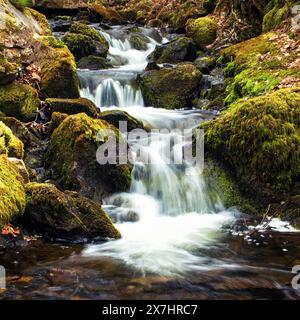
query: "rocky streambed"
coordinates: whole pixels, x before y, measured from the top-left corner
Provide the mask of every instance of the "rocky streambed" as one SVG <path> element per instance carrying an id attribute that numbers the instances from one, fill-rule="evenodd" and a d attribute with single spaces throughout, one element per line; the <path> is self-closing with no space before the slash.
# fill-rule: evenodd
<path id="1" fill-rule="evenodd" d="M 46 8 L 49 20 L 33 9 L 16 8 L 7 1 L 1 1 L 0 6 L 5 9 L 6 20 L 12 22 L 1 29 L 0 74 L 0 227 L 0 262 L 7 270 L 7 290 L 0 293 L 2 299 L 137 299 L 210 299 L 299 298 L 298 292 L 292 288 L 292 266 L 299 264 L 299 204 L 297 178 L 299 174 L 299 91 L 297 84 L 298 67 L 297 62 L 298 40 L 290 38 L 287 34 L 270 31 L 244 42 L 223 48 L 222 41 L 211 49 L 209 45 L 218 39 L 218 25 L 213 15 L 189 21 L 183 34 L 181 26 L 167 28 L 151 18 L 147 25 L 117 19 L 115 13 L 96 6 L 93 12 L 68 8 L 59 16 L 55 8 Z M 205 170 L 201 173 L 195 164 L 182 157 L 183 129 L 191 134 L 197 128 L 205 129 Z M 106 130 L 112 130 L 133 159 L 132 163 L 99 165 L 96 150 L 107 142 Z M 126 121 L 128 130 L 142 129 L 149 134 L 138 139 L 119 130 L 119 121 Z M 171 144 L 171 157 L 183 158 L 181 165 L 169 164 Z M 211 28 L 202 30 L 202 24 Z M 153 161 L 150 166 L 145 159 Z"/>

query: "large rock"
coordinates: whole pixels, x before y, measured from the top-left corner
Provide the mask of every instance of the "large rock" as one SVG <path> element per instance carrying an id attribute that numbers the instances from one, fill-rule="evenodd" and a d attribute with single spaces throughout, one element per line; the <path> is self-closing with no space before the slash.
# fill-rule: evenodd
<path id="1" fill-rule="evenodd" d="M 140 77 L 139 81 L 144 98 L 147 105 L 156 107 L 169 109 L 186 108 L 192 106 L 192 101 L 197 94 L 197 91 L 199 87 L 202 76 L 201 72 L 192 64 L 180 64 L 175 67 L 177 68 L 169 69 L 165 68 L 160 70 L 153 70 L 144 72 Z"/>
<path id="2" fill-rule="evenodd" d="M 68 49 L 62 43 L 51 36 L 51 29 L 45 16 L 34 10 L 27 8 L 20 10 L 15 7 L 7 0 L 0 0 L 0 12 L 2 12 L 1 20 L 5 23 L 4 28 L 0 28 L 0 46 L 4 57 L 9 63 L 13 63 L 20 67 L 23 65 L 34 64 L 41 69 L 38 75 L 41 79 L 40 88 L 41 86 L 41 95 L 45 97 L 74 98 L 79 98 L 79 83 L 74 58 Z"/>
<path id="3" fill-rule="evenodd" d="M 7 116 L 15 117 L 21 120 L 32 120 L 36 117 L 36 112 L 40 105 L 40 101 L 39 99 L 37 90 L 28 85 L 19 83 L 15 81 L 15 82 L 4 86 L 0 86 L 0 111 Z"/>
<path id="4" fill-rule="evenodd" d="M 50 37 L 39 38 L 40 42 L 38 46 L 39 50 L 37 53 L 37 63 L 41 69 L 41 93 L 44 98 L 54 98 L 75 99 L 80 97 L 79 88 L 79 81 L 76 64 L 72 54 L 64 44 Z"/>
<path id="5" fill-rule="evenodd" d="M 22 159 L 24 155 L 24 146 L 21 140 L 18 139 L 12 132 L 10 128 L 5 125 L 1 120 L 0 122 L 0 154 L 4 154 L 10 157 L 14 157 Z"/>
<path id="6" fill-rule="evenodd" d="M 216 21 L 212 18 L 208 17 L 204 17 L 200 18 L 188 21 L 186 28 L 186 32 L 189 37 L 193 39 L 197 46 L 201 49 L 205 49 L 206 46 L 212 44 L 216 39 L 217 35 L 218 25 Z"/>
<path id="7" fill-rule="evenodd" d="M 194 61 L 197 57 L 197 52 L 193 40 L 186 37 L 181 37 L 174 40 L 169 43 L 156 47 L 155 51 L 151 55 L 149 58 L 150 62 L 152 60 L 158 64 L 167 63 L 175 63 L 187 61 Z"/>
<path id="8" fill-rule="evenodd" d="M 95 55 L 106 58 L 108 52 L 109 46 L 105 38 L 97 31 L 93 28 L 84 24 L 80 23 L 75 23 L 70 27 L 70 32 L 66 33 L 62 39 L 67 46 L 74 55 L 77 61 L 86 56 Z"/>
<path id="9" fill-rule="evenodd" d="M 108 69 L 113 68 L 113 65 L 106 59 L 105 58 L 91 55 L 89 56 L 88 56 L 81 58 L 77 64 L 77 67 L 80 69 L 99 70 L 104 69 Z"/>
<path id="10" fill-rule="evenodd" d="M 14 164 L 9 161 L 6 155 L 0 155 L 0 227 L 7 223 L 12 222 L 21 215 L 22 215 L 25 209 L 26 200 L 26 196 L 24 186 L 24 182 L 22 177 L 18 171 Z"/>
<path id="11" fill-rule="evenodd" d="M 25 213 L 23 218 L 23 222 L 26 227 L 36 232 L 41 233 L 50 237 L 63 238 L 71 240 L 98 238 L 100 239 L 111 238 L 117 239 L 121 237 L 119 231 L 114 227 L 110 218 L 102 209 L 100 205 L 86 198 L 79 195 L 78 193 L 69 191 L 63 192 L 59 190 L 52 184 L 43 184 L 31 183 L 26 186 L 27 201 Z"/>
<path id="12" fill-rule="evenodd" d="M 270 94 L 233 104 L 222 116 L 217 119 L 202 125 L 205 130 L 205 146 L 207 151 L 220 161 L 225 162 L 239 182 L 248 193 L 256 198 L 268 201 L 275 195 L 275 199 L 285 198 L 284 193 L 290 193 L 299 178 L 300 170 L 300 128 L 299 124 L 300 112 L 300 89 L 282 89 Z"/>
<path id="13" fill-rule="evenodd" d="M 93 102 L 85 98 L 71 99 L 60 99 L 50 98 L 45 100 L 47 107 L 48 107 L 51 114 L 55 112 L 64 113 L 70 115 L 81 113 L 85 113 L 90 116 L 93 117 L 97 114 L 99 110 Z"/>
<path id="14" fill-rule="evenodd" d="M 98 147 L 102 145 L 108 138 L 106 130 L 112 130 L 121 142 L 123 140 L 119 131 L 114 127 L 102 120 L 93 119 L 82 113 L 67 117 L 61 124 L 52 134 L 47 154 L 47 167 L 50 171 L 53 179 L 59 181 L 64 188 L 78 191 L 85 196 L 100 202 L 104 196 L 112 193 L 125 191 L 129 189 L 131 182 L 131 175 L 132 165 L 127 165 L 111 164 L 101 165 L 97 162 L 96 155 Z"/>

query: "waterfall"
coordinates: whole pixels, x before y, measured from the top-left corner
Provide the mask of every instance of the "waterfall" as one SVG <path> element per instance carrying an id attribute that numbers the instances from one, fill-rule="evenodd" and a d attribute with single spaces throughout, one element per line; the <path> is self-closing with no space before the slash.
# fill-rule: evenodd
<path id="1" fill-rule="evenodd" d="M 192 270 L 210 269 L 219 265 L 218 261 L 210 261 L 199 253 L 202 249 L 213 247 L 222 235 L 222 227 L 235 221 L 235 212 L 226 210 L 223 205 L 221 199 L 216 195 L 212 198 L 209 193 L 203 176 L 198 167 L 183 158 L 182 150 L 184 145 L 183 130 L 190 132 L 209 116 L 197 111 L 173 111 L 148 107 L 140 109 L 144 106 L 142 93 L 135 86 L 133 81 L 138 73 L 146 67 L 148 54 L 155 49 L 154 40 L 149 41 L 148 51 L 139 51 L 131 48 L 130 42 L 126 38 L 118 39 L 111 34 L 102 32 L 110 44 L 110 57 L 115 66 L 113 70 L 95 72 L 83 71 L 79 73 L 83 87 L 81 94 L 95 102 L 98 107 L 115 107 L 124 108 L 133 116 L 141 120 L 147 127 L 159 129 L 140 139 L 127 140 L 133 153 L 134 163 L 131 192 L 113 195 L 105 200 L 103 206 L 107 213 L 117 221 L 116 227 L 121 231 L 122 239 L 99 245 L 87 246 L 82 255 L 92 259 L 99 257 L 106 256 L 122 261 L 129 266 L 144 273 L 150 272 L 165 275 L 180 275 Z M 178 157 L 183 160 L 181 165 L 174 164 L 168 160 Z M 120 61 L 124 64 L 119 65 Z"/>

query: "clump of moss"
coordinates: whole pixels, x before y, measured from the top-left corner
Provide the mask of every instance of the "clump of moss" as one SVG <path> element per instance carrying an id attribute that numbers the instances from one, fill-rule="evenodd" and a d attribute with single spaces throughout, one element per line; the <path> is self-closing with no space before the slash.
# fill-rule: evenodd
<path id="1" fill-rule="evenodd" d="M 64 42 L 60 40 L 59 40 L 53 36 L 42 36 L 44 37 L 39 37 L 39 41 L 40 41 L 46 45 L 51 47 L 52 48 L 56 49 L 57 48 L 66 48 L 66 46 Z"/>
<path id="2" fill-rule="evenodd" d="M 96 106 L 93 102 L 88 99 L 84 98 L 72 99 L 65 99 L 49 98 L 45 101 L 51 113 L 55 112 L 64 113 L 69 115 L 81 113 L 85 113 L 90 116 L 93 117 L 98 113 L 98 110 Z"/>
<path id="3" fill-rule="evenodd" d="M 8 159 L 6 155 L 0 155 L 0 227 L 7 223 L 11 222 L 23 213 L 25 209 L 26 199 L 24 186 L 24 182 L 22 177 L 19 173 L 17 169 Z"/>
<path id="4" fill-rule="evenodd" d="M 263 31 L 266 32 L 275 29 L 281 25 L 284 21 L 286 21 L 289 16 L 291 7 L 296 4 L 295 1 L 289 1 L 292 3 L 287 3 L 286 1 L 280 0 L 272 0 L 267 4 L 266 9 L 266 13 L 263 19 Z"/>
<path id="5" fill-rule="evenodd" d="M 68 33 L 63 37 L 63 41 L 67 46 L 73 54 L 77 60 L 81 59 L 82 57 L 94 54 L 96 50 L 96 46 L 94 42 L 89 37 L 85 35 L 72 33 Z"/>
<path id="6" fill-rule="evenodd" d="M 49 52 L 49 48 L 41 51 L 41 55 L 39 58 L 39 64 L 41 67 L 41 95 L 45 98 L 54 98 L 75 99 L 80 97 L 79 88 L 79 79 L 77 73 L 77 69 L 76 64 L 74 58 L 68 48 L 64 47 L 59 47 L 55 49 L 51 48 Z"/>
<path id="7" fill-rule="evenodd" d="M 60 191 L 52 184 L 45 184 L 31 183 L 26 186 L 27 199 L 26 210 L 23 219 L 25 225 L 36 232 L 45 233 L 49 236 L 54 237 L 63 237 L 72 240 L 82 237 L 87 238 L 112 238 L 117 239 L 121 237 L 119 231 L 114 227 L 110 218 L 102 209 L 100 205 L 88 199 L 81 196 L 75 192 L 66 191 L 65 193 Z"/>
<path id="8" fill-rule="evenodd" d="M 96 156 L 98 147 L 107 141 L 108 137 L 108 130 L 114 132 L 118 141 L 122 141 L 123 138 L 118 130 L 104 121 L 90 118 L 86 114 L 82 113 L 76 115 L 70 116 L 64 120 L 58 128 L 52 134 L 47 154 L 47 167 L 51 170 L 53 179 L 58 180 L 66 188 L 72 190 L 79 190 L 82 194 L 100 202 L 104 195 L 120 191 L 125 191 L 129 189 L 131 182 L 131 175 L 132 165 L 109 164 L 101 165 L 97 162 Z"/>
<path id="9" fill-rule="evenodd" d="M 173 69 L 165 69 L 148 71 L 141 75 L 139 81 L 143 95 L 147 104 L 159 108 L 174 109 L 190 107 L 198 89 L 202 76 L 201 72 L 192 64 L 179 64 Z"/>
<path id="10" fill-rule="evenodd" d="M 208 17 L 203 17 L 197 19 L 188 21 L 186 28 L 186 32 L 188 36 L 192 38 L 196 44 L 200 49 L 205 49 L 206 46 L 213 43 L 216 39 L 217 35 L 218 25 L 216 21 L 212 18 Z"/>
<path id="11" fill-rule="evenodd" d="M 219 118 L 213 121 L 207 123 L 202 126 L 206 131 L 205 135 L 206 149 L 214 155 L 229 164 L 238 180 L 254 189 L 257 187 L 257 192 L 271 192 L 286 191 L 290 190 L 299 177 L 300 173 L 300 129 L 299 125 L 300 111 L 300 89 L 283 89 L 271 94 L 234 104 Z"/>
<path id="12" fill-rule="evenodd" d="M 76 23 L 71 26 L 70 31 L 71 33 L 84 35 L 87 36 L 93 40 L 97 41 L 108 47 L 108 44 L 105 38 L 95 29 L 94 28 L 84 24 L 80 23 Z"/>
<path id="13" fill-rule="evenodd" d="M 62 40 L 66 44 L 77 60 L 81 59 L 83 57 L 95 54 L 106 58 L 109 47 L 108 43 L 106 40 L 98 31 L 91 27 L 81 23 L 75 23 L 70 27 L 70 32 L 66 33 Z"/>
<path id="14" fill-rule="evenodd" d="M 10 156 L 8 157 L 13 157 L 22 159 L 24 155 L 24 147 L 22 141 L 19 140 L 12 132 L 9 127 L 7 127 L 1 120 L 0 123 L 0 154 L 4 154 Z"/>
<path id="15" fill-rule="evenodd" d="M 5 115 L 14 117 L 18 119 L 25 120 L 33 120 L 35 117 L 36 111 L 40 105 L 40 99 L 39 101 L 37 90 L 28 85 L 19 83 L 16 81 L 8 85 L 0 86 L 0 109 Z"/>

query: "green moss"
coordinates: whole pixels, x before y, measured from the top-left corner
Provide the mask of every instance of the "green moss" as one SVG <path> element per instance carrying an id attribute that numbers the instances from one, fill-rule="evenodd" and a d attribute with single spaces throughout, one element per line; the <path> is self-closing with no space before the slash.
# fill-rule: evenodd
<path id="1" fill-rule="evenodd" d="M 231 103 L 242 98 L 259 96 L 267 93 L 277 88 L 286 77 L 300 77 L 300 71 L 296 68 L 290 68 L 286 66 L 297 58 L 297 54 L 293 52 L 288 55 L 284 55 L 280 49 L 273 40 L 275 33 L 268 33 L 233 46 L 223 50 L 222 54 L 218 61 L 225 64 L 224 73 L 227 78 L 226 82 L 227 84 L 225 104 L 229 105 Z"/>
<path id="2" fill-rule="evenodd" d="M 39 37 L 39 41 L 40 41 L 46 45 L 51 47 L 52 48 L 56 49 L 57 48 L 65 48 L 66 46 L 63 41 L 58 40 L 58 39 L 53 36 L 45 36 L 43 37 Z"/>
<path id="3" fill-rule="evenodd" d="M 188 21 L 186 28 L 186 32 L 188 36 L 192 38 L 196 44 L 200 49 L 205 49 L 206 46 L 213 43 L 215 40 L 217 36 L 218 25 L 216 21 L 212 18 L 208 17 L 202 17 L 204 18 L 200 18 L 193 20 Z"/>
<path id="4" fill-rule="evenodd" d="M 86 57 L 81 58 L 77 64 L 77 67 L 81 69 L 97 70 L 108 69 L 113 68 L 113 65 L 109 62 L 105 58 L 91 55 Z"/>
<path id="5" fill-rule="evenodd" d="M 24 183 L 23 179 L 14 165 L 11 163 L 9 161 L 5 155 L 0 155 L 0 227 L 7 223 L 11 222 L 20 215 L 24 212 L 26 200 L 24 187 L 23 184 Z"/>
<path id="6" fill-rule="evenodd" d="M 71 53 L 66 47 L 62 48 L 51 49 L 52 51 L 45 50 L 45 54 L 40 57 L 41 75 L 41 93 L 44 98 L 54 98 L 75 99 L 80 97 L 79 90 L 79 82 L 76 65 L 74 58 Z"/>
<path id="7" fill-rule="evenodd" d="M 80 23 L 76 23 L 71 26 L 70 31 L 71 33 L 84 35 L 87 36 L 93 40 L 97 41 L 104 45 L 108 47 L 108 44 L 105 38 L 95 29 L 94 28 L 84 24 Z"/>
<path id="8" fill-rule="evenodd" d="M 299 126 L 300 110 L 300 89 L 283 89 L 271 94 L 234 104 L 219 118 L 202 126 L 206 131 L 205 135 L 206 149 L 214 155 L 229 164 L 233 170 L 237 179 L 246 185 L 251 186 L 256 192 L 265 191 L 275 192 L 290 189 L 299 177 L 300 169 L 300 130 Z"/>
<path id="9" fill-rule="evenodd" d="M 214 203 L 218 203 L 220 199 L 227 209 L 228 208 L 234 207 L 242 212 L 252 214 L 257 214 L 258 212 L 256 206 L 254 202 L 250 200 L 241 192 L 236 180 L 232 177 L 228 171 L 223 168 L 212 159 L 208 158 L 205 163 L 205 169 L 203 173 L 205 179 L 207 184 L 209 194 Z"/>
<path id="10" fill-rule="evenodd" d="M 60 126 L 60 125 L 69 115 L 64 113 L 54 112 L 53 114 L 52 112 L 51 120 L 48 127 L 49 129 L 49 133 L 52 134 L 54 130 Z"/>
<path id="11" fill-rule="evenodd" d="M 20 121 L 15 118 L 11 117 L 4 117 L 0 116 L 0 121 L 1 121 L 8 127 L 9 127 L 13 134 L 23 142 L 25 148 L 29 146 L 35 139 L 35 138 L 32 133 L 30 133 L 26 126 Z"/>
<path id="12" fill-rule="evenodd" d="M 89 100 L 84 98 L 72 99 L 60 99 L 50 98 L 45 101 L 50 110 L 51 113 L 55 112 L 64 113 L 69 115 L 81 113 L 85 113 L 90 116 L 94 117 L 98 113 L 98 109 L 97 108 L 93 102 Z"/>
<path id="13" fill-rule="evenodd" d="M 91 119 L 84 113 L 67 117 L 53 133 L 51 139 L 47 155 L 47 167 L 51 168 L 54 175 L 53 179 L 59 179 L 63 186 L 72 190 L 80 190 L 83 194 L 93 198 L 101 197 L 104 194 L 128 190 L 131 183 L 131 171 L 132 167 L 128 165 L 109 165 L 111 164 L 101 165 L 97 162 L 96 157 L 97 148 L 103 144 L 108 138 L 106 130 L 112 130 L 116 135 L 117 139 L 123 139 L 119 131 L 114 127 L 102 120 Z M 97 133 L 103 132 L 103 136 L 99 135 L 97 140 Z"/>
<path id="14" fill-rule="evenodd" d="M 168 109 L 185 108 L 191 106 L 194 97 L 198 87 L 199 87 L 202 76 L 201 72 L 192 64 L 179 64 L 173 69 L 165 69 L 149 71 L 145 72 L 141 77 L 139 81 L 143 95 L 147 104 L 155 107 Z"/>
<path id="15" fill-rule="evenodd" d="M 15 117 L 18 119 L 27 120 L 33 120 L 37 109 L 40 105 L 40 99 L 39 101 L 37 90 L 28 85 L 15 82 L 4 86 L 0 86 L 0 109 L 5 115 Z"/>
<path id="16" fill-rule="evenodd" d="M 23 218 L 24 222 L 30 229 L 34 229 L 36 232 L 47 233 L 48 236 L 63 237 L 70 239 L 81 237 L 94 238 L 92 237 L 107 238 L 121 238 L 119 231 L 113 225 L 111 220 L 106 213 L 102 210 L 101 206 L 88 199 L 81 196 L 75 192 L 68 191 L 64 193 L 58 190 L 54 185 L 46 184 L 31 183 L 26 186 L 27 200 L 26 210 Z"/>
<path id="17" fill-rule="evenodd" d="M 0 154 L 4 154 L 9 156 L 10 157 L 14 157 L 22 159 L 24 155 L 24 148 L 23 144 L 12 132 L 1 120 L 0 122 Z"/>
<path id="18" fill-rule="evenodd" d="M 67 33 L 62 39 L 69 49 L 73 54 L 75 56 L 76 60 L 78 60 L 85 56 L 91 55 L 91 54 L 95 53 L 96 49 L 96 45 L 95 44 L 91 39 L 91 38 L 85 35 L 72 33 Z"/>

